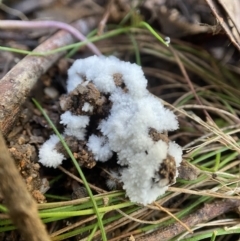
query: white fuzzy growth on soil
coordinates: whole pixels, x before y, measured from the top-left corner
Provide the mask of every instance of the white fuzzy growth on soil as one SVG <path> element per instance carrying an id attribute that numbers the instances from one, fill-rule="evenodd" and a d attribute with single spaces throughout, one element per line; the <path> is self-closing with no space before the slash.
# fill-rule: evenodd
<path id="1" fill-rule="evenodd" d="M 100 161 L 104 162 L 108 160 L 112 157 L 113 153 L 110 147 L 109 143 L 105 137 L 99 137 L 95 135 L 91 135 L 88 140 L 87 147 L 91 150 L 94 155 L 96 161 Z"/>
<path id="2" fill-rule="evenodd" d="M 88 111 L 92 112 L 93 110 L 93 105 L 92 107 L 89 103 L 85 102 L 82 108 L 83 111 L 88 112 Z"/>
<path id="3" fill-rule="evenodd" d="M 50 139 L 45 142 L 42 146 L 39 151 L 39 162 L 43 164 L 44 166 L 49 167 L 53 167 L 55 168 L 60 165 L 65 158 L 64 155 L 58 152 L 54 149 L 59 140 L 58 136 L 54 135 L 51 135 Z"/>
<path id="4" fill-rule="evenodd" d="M 154 141 L 149 134 L 150 127 L 158 133 L 162 133 L 178 129 L 178 122 L 173 112 L 165 108 L 159 100 L 148 92 L 146 88 L 147 82 L 142 70 L 138 65 L 122 61 L 114 57 L 101 57 L 93 56 L 88 58 L 75 61 L 68 73 L 69 75 L 67 85 L 68 92 L 72 91 L 77 85 L 92 82 L 101 93 L 108 96 L 112 104 L 109 114 L 105 119 L 101 120 L 97 128 L 100 132 L 102 136 L 91 135 L 87 141 L 88 149 L 93 153 L 96 160 L 102 161 L 106 161 L 111 158 L 113 152 L 117 153 L 118 163 L 122 166 L 128 166 L 121 171 L 121 179 L 124 188 L 131 201 L 140 203 L 145 205 L 154 201 L 167 190 L 168 186 L 174 182 L 167 177 L 161 178 L 162 172 L 159 175 L 163 163 L 169 154 L 175 160 L 173 181 L 178 174 L 177 169 L 182 159 L 182 150 L 175 142 L 160 140 Z M 88 125 L 89 121 L 85 120 L 86 116 L 74 116 L 70 113 L 65 112 L 61 117 L 63 125 L 66 125 L 65 134 L 70 134 L 76 136 L 80 139 L 84 138 L 84 128 Z M 116 85 L 116 74 L 120 75 L 120 85 Z M 83 109 L 89 110 L 90 106 L 83 105 Z"/>
<path id="5" fill-rule="evenodd" d="M 89 123 L 89 116 L 79 116 L 73 115 L 70 111 L 66 111 L 65 113 L 61 115 L 61 119 L 60 123 L 66 125 L 66 127 L 64 133 L 66 135 L 74 136 L 79 140 L 84 140 L 85 138 L 85 129 L 86 127 Z"/>

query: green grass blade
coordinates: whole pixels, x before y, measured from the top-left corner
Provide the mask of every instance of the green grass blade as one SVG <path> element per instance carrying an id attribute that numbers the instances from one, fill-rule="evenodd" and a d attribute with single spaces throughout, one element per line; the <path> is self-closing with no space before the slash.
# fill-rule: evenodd
<path id="1" fill-rule="evenodd" d="M 45 118 L 56 134 L 59 138 L 62 144 L 73 162 L 80 176 L 84 183 L 85 187 L 92 202 L 94 211 L 96 215 L 98 220 L 98 224 L 102 234 L 102 239 L 105 241 L 107 241 L 106 233 L 105 232 L 102 221 L 102 215 L 99 213 L 97 205 L 87 181 L 81 169 L 73 155 L 71 151 L 64 140 L 61 134 L 60 134 L 55 126 L 46 113 L 37 101 L 34 98 L 32 99 L 34 103 L 41 112 Z"/>

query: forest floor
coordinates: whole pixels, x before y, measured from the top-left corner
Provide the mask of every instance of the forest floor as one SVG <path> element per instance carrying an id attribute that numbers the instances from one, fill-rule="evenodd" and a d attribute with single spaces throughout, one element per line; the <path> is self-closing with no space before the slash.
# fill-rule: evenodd
<path id="1" fill-rule="evenodd" d="M 109 190 L 106 182 L 111 176 L 111 170 L 117 168 L 116 160 L 103 163 L 95 162 L 82 169 L 96 200 L 108 240 L 210 240 L 238 240 L 240 231 L 239 224 L 239 183 L 240 177 L 239 167 L 240 161 L 239 134 L 240 126 L 239 53 L 240 47 L 239 41 L 240 24 L 238 13 L 240 7 L 238 1 L 230 1 L 229 5 L 220 1 L 189 0 L 179 1 L 140 1 L 118 0 L 100 1 L 50 0 L 44 1 L 30 0 L 12 1 L 0 4 L 0 128 L 5 138 L 9 150 L 28 189 L 38 204 L 39 212 L 52 240 L 101 240 L 102 234 L 98 228 L 99 224 L 81 178 L 69 158 L 56 169 L 42 166 L 39 162 L 39 149 L 54 131 L 32 99 L 36 99 L 61 134 L 64 128 L 60 123 L 61 110 L 59 98 L 66 93 L 67 71 L 76 59 L 80 59 L 100 53 L 107 56 L 113 55 L 122 60 L 140 64 L 148 82 L 148 91 L 163 100 L 164 105 L 177 115 L 180 129 L 168 133 L 168 138 L 183 147 L 183 159 L 176 183 L 161 197 L 151 205 L 143 206 L 129 202 L 121 185 L 116 185 L 114 190 Z M 4 197 L 0 194 L 1 207 L 0 212 L 0 240 L 22 240 L 20 236 L 4 211 Z M 71 23 L 76 29 L 82 32 L 83 36 L 71 35 Z M 86 35 L 94 45 L 86 46 L 86 41 L 80 39 Z M 3 20 L 19 20 L 10 23 Z M 58 23 L 65 23 L 64 27 Z"/>

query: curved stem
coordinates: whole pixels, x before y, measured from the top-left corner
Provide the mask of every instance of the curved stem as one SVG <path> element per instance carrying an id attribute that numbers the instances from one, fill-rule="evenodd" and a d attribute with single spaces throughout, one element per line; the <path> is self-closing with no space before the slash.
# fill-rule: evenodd
<path id="1" fill-rule="evenodd" d="M 8 29 L 6 30 L 13 29 L 36 29 L 53 28 L 62 29 L 69 32 L 77 39 L 81 41 L 84 41 L 88 39 L 82 34 L 82 33 L 72 26 L 68 24 L 62 22 L 46 20 L 47 21 L 28 21 L 10 20 L 1 20 L 0 23 L 0 29 Z M 88 48 L 95 54 L 98 55 L 102 55 L 98 48 L 93 44 L 89 42 L 90 43 L 87 43 Z"/>

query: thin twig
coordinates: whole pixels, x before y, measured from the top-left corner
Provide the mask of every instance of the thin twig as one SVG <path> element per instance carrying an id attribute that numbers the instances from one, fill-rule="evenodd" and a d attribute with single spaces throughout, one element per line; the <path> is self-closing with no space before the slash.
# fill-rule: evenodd
<path id="1" fill-rule="evenodd" d="M 194 233 L 193 232 L 185 223 L 180 220 L 174 215 L 165 208 L 160 205 L 156 202 L 153 203 L 161 210 L 165 212 L 170 216 L 176 220 L 180 224 L 190 233 Z"/>
<path id="2" fill-rule="evenodd" d="M 169 47 L 174 56 L 181 71 L 192 92 L 196 99 L 200 106 L 201 104 L 202 106 L 202 103 L 196 92 L 190 79 L 183 64 L 182 63 L 177 52 L 178 51 L 175 51 L 170 45 Z M 210 121 L 211 119 L 212 124 L 214 124 L 214 122 L 211 117 L 205 109 L 203 109 L 203 111 L 206 116 Z"/>
<path id="3" fill-rule="evenodd" d="M 78 221 L 74 222 L 74 223 L 69 225 L 54 232 L 50 234 L 51 238 L 55 237 L 65 232 L 67 232 L 71 230 L 80 226 L 82 226 L 86 223 L 95 219 L 96 219 L 96 215 L 93 215 L 85 219 Z"/>
<path id="4" fill-rule="evenodd" d="M 46 21 L 27 21 L 9 20 L 1 20 L 0 23 L 0 29 L 8 29 L 6 30 L 15 29 L 29 29 L 33 30 L 38 29 L 45 29 L 52 28 L 61 29 L 67 31 L 72 34 L 75 38 L 81 41 L 87 40 L 86 39 L 86 38 L 79 30 L 68 24 L 62 22 L 56 21 L 44 20 Z M 101 53 L 95 45 L 90 42 L 86 44 L 91 51 L 95 54 L 97 55 L 101 55 Z"/>
<path id="5" fill-rule="evenodd" d="M 181 193 L 191 194 L 201 196 L 205 196 L 219 198 L 229 199 L 239 201 L 240 199 L 240 197 L 239 196 L 235 196 L 223 194 L 216 192 L 214 192 L 210 190 L 196 191 L 188 189 L 182 188 L 173 187 L 169 187 L 168 190 L 169 191 Z"/>
<path id="6" fill-rule="evenodd" d="M 99 21 L 98 30 L 98 34 L 99 36 L 102 35 L 102 34 L 104 30 L 104 28 L 109 17 L 109 16 L 111 9 L 112 6 L 114 2 L 114 0 L 109 0 L 106 10 L 100 22 Z"/>
<path id="7" fill-rule="evenodd" d="M 59 171 L 60 170 L 69 176 L 73 179 L 82 184 L 84 184 L 82 180 L 76 176 L 72 174 L 72 173 L 68 171 L 64 168 L 62 166 L 58 166 Z M 98 193 L 106 193 L 106 191 L 93 185 L 89 183 L 88 182 L 89 187 L 94 190 Z"/>

